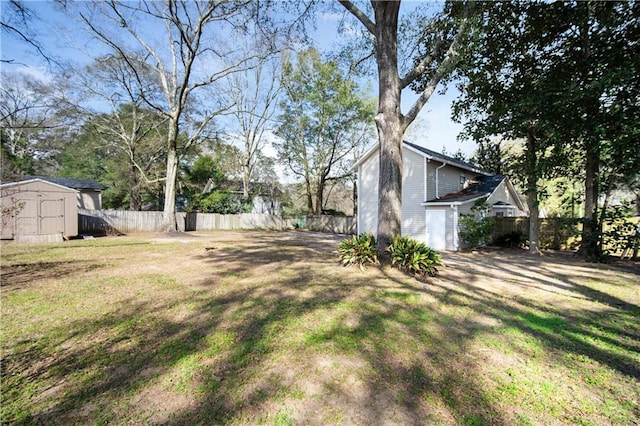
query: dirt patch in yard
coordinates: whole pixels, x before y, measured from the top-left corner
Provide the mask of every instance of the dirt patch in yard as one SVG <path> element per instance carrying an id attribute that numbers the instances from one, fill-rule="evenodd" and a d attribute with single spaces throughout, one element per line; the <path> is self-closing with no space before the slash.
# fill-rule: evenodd
<path id="1" fill-rule="evenodd" d="M 515 250 L 442 254 L 446 265 L 437 277 L 420 282 L 392 268 L 343 268 L 335 255 L 341 236 L 300 231 L 278 232 L 242 231 L 178 235 L 138 235 L 71 242 L 43 247 L 13 244 L 3 245 L 2 418 L 15 423 L 63 424 L 64 419 L 79 423 L 146 424 L 528 424 L 630 424 L 640 419 L 640 302 L 637 264 L 596 265 L 556 252 L 537 258 Z"/>

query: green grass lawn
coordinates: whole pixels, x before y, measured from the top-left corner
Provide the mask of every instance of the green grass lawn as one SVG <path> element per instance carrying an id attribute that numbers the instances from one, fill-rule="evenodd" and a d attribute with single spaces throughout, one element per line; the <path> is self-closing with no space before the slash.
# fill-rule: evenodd
<path id="1" fill-rule="evenodd" d="M 583 263 L 566 255 L 551 255 L 538 259 L 515 251 L 445 255 L 440 276 L 421 283 L 392 269 L 341 268 L 335 254 L 338 237 L 302 232 L 222 232 L 192 237 L 160 239 L 153 236 L 114 237 L 40 245 L 2 244 L 1 424 L 415 424 L 474 425 L 633 424 L 640 421 L 640 275 L 627 267 Z"/>

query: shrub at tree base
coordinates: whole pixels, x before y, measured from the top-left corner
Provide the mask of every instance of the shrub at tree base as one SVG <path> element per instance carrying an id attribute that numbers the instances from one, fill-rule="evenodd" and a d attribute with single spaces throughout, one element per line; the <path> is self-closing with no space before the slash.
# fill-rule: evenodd
<path id="1" fill-rule="evenodd" d="M 397 236 L 392 239 L 392 243 L 387 249 L 391 256 L 392 265 L 417 277 L 435 276 L 438 272 L 437 266 L 444 266 L 439 253 L 420 242 L 406 237 Z M 375 265 L 379 263 L 375 236 L 370 233 L 365 233 L 358 236 L 353 236 L 341 242 L 338 251 L 343 266 L 356 265 L 363 269 L 368 264 Z"/>
<path id="2" fill-rule="evenodd" d="M 444 265 L 438 252 L 435 251 L 424 244 L 415 240 L 405 237 L 397 236 L 392 239 L 392 243 L 386 250 L 391 254 L 392 264 L 418 277 L 433 276 L 437 275 L 438 271 L 437 266 Z"/>
<path id="3" fill-rule="evenodd" d="M 351 265 L 356 265 L 363 269 L 368 264 L 374 265 L 379 263 L 376 245 L 376 240 L 374 235 L 370 233 L 364 233 L 357 236 L 353 236 L 341 242 L 338 250 L 338 254 L 344 266 Z"/>

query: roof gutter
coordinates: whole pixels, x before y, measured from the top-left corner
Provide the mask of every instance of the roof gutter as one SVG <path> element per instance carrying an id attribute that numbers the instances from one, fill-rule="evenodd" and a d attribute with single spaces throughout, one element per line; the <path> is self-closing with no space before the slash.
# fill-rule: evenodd
<path id="1" fill-rule="evenodd" d="M 450 206 L 448 207 L 458 206 L 471 203 L 483 198 L 488 198 L 489 194 L 485 194 L 469 199 L 462 201 L 449 201 L 445 200 L 443 201 L 428 201 L 421 203 L 422 206 L 429 207 L 440 206 L 438 207 L 445 206 Z"/>

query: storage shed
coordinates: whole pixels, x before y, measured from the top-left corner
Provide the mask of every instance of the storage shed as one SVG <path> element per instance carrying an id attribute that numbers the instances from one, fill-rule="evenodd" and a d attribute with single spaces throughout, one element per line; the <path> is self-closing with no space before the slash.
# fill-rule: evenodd
<path id="1" fill-rule="evenodd" d="M 39 179 L 73 189 L 77 190 L 77 200 L 78 208 L 92 210 L 101 210 L 101 193 L 104 188 L 100 183 L 92 179 L 61 178 L 57 177 L 37 176 L 23 176 L 16 180 L 21 181 Z"/>
<path id="2" fill-rule="evenodd" d="M 12 239 L 25 242 L 53 242 L 77 235 L 78 231 L 78 212 L 77 201 L 78 191 L 67 187 L 35 178 L 28 180 L 0 185 L 2 212 L 2 239 Z"/>

